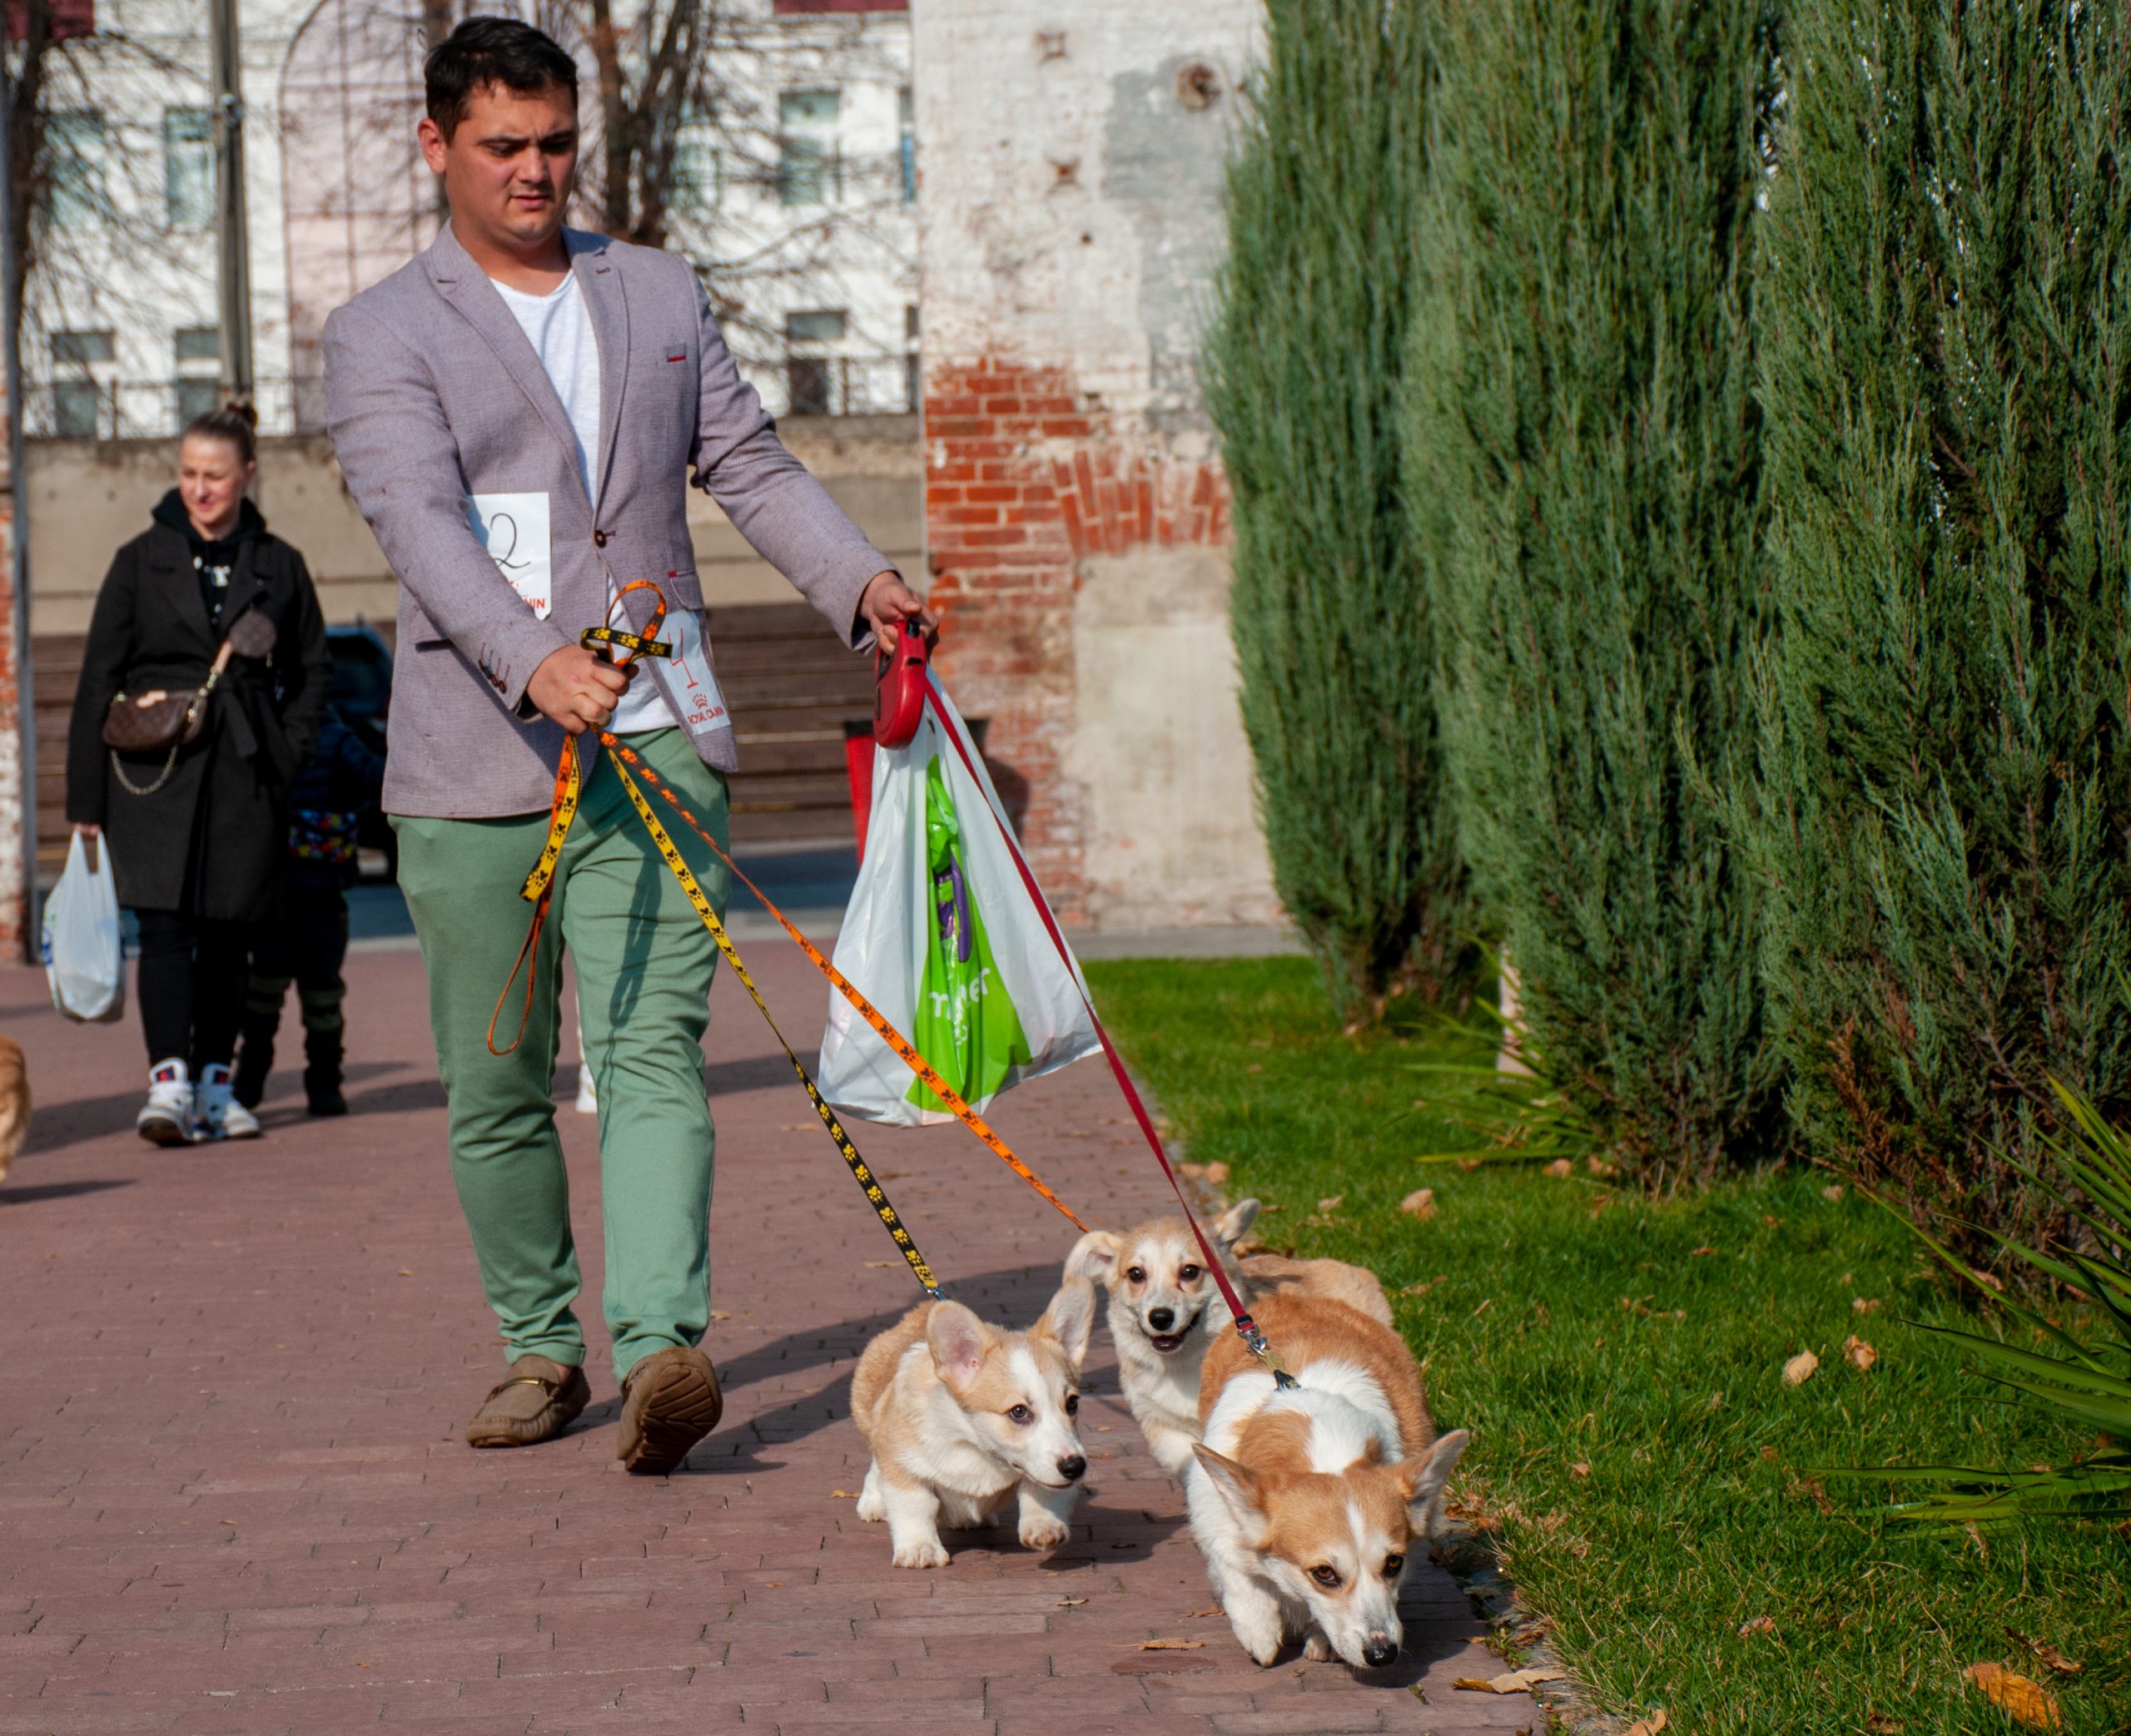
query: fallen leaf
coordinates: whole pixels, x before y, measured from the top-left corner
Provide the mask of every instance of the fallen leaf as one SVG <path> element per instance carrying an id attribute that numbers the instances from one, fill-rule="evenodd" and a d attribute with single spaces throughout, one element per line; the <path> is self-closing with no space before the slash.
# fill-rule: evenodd
<path id="1" fill-rule="evenodd" d="M 1786 1385 L 1796 1386 L 1811 1378 L 1819 1366 L 1818 1358 L 1813 1352 L 1804 1351 L 1786 1360 L 1782 1370 L 1782 1379 Z"/>
<path id="2" fill-rule="evenodd" d="M 1205 1641 L 1170 1636 L 1155 1638 L 1140 1642 L 1137 1649 L 1143 1651 L 1188 1650 L 1203 1649 Z"/>
<path id="3" fill-rule="evenodd" d="M 1647 1719 L 1639 1719 L 1629 1727 L 1624 1736 L 1656 1736 L 1668 1727 L 1669 1721 L 1667 1713 L 1662 1709 L 1658 1709 Z"/>
<path id="4" fill-rule="evenodd" d="M 1773 1617 L 1765 1614 L 1750 1619 L 1740 1626 L 1737 1631 L 1741 1638 L 1750 1638 L 1761 1634 L 1776 1632 L 1776 1624 Z"/>
<path id="5" fill-rule="evenodd" d="M 1500 1674 L 1490 1679 L 1468 1677 L 1457 1679 L 1453 1683 L 1454 1689 L 1502 1694 L 1528 1692 L 1533 1684 L 1562 1679 L 1565 1673 L 1557 1669 L 1528 1669 Z"/>
<path id="6" fill-rule="evenodd" d="M 1774 1214 L 1764 1213 L 1761 1219 L 1766 1226 L 1771 1228 L 1781 1227 L 1782 1220 Z"/>
<path id="7" fill-rule="evenodd" d="M 1878 1352 L 1870 1343 L 1853 1334 L 1845 1339 L 1843 1347 L 1844 1356 L 1851 1366 L 1860 1372 L 1869 1371 L 1878 1361 Z"/>
<path id="8" fill-rule="evenodd" d="M 1579 1461 L 1571 1466 L 1572 1478 L 1580 1481 L 1587 1479 L 1591 1474 L 1591 1467 L 1587 1461 Z"/>
<path id="9" fill-rule="evenodd" d="M 1470 1158 L 1458 1159 L 1458 1167 L 1461 1171 L 1470 1173 L 1479 1168 L 1487 1160 L 1483 1158 Z"/>
<path id="10" fill-rule="evenodd" d="M 1198 1619 L 1213 1617 L 1221 1615 L 1224 1612 L 1222 1606 L 1218 1604 L 1197 1609 L 1187 1613 L 1187 1619 Z"/>
<path id="11" fill-rule="evenodd" d="M 1691 1257 L 1702 1257 L 1716 1256 L 1719 1251 L 1713 1247 L 1705 1245 L 1698 1247 L 1691 1251 Z"/>
<path id="12" fill-rule="evenodd" d="M 1083 1605 L 1089 1600 L 1085 1597 L 1070 1597 L 1059 1600 L 1057 1606 L 1063 1608 L 1075 1607 Z"/>
<path id="13" fill-rule="evenodd" d="M 1433 1191 L 1431 1188 L 1422 1188 L 1408 1194 L 1401 1203 L 1400 1211 L 1420 1221 L 1426 1222 L 1434 1216 L 1436 1210 Z"/>
<path id="14" fill-rule="evenodd" d="M 855 1500 L 858 1498 L 855 1492 L 837 1488 L 830 1492 L 830 1498 L 835 1500 Z"/>
<path id="15" fill-rule="evenodd" d="M 713 1322 L 729 1321 L 732 1317 L 728 1312 L 713 1309 L 709 1312 L 709 1320 Z"/>
<path id="16" fill-rule="evenodd" d="M 1587 1169 L 1591 1175 L 1602 1178 L 1610 1178 L 1617 1173 L 1617 1166 L 1611 1163 L 1596 1157 L 1587 1158 Z"/>
<path id="17" fill-rule="evenodd" d="M 1779 1456 L 1778 1450 L 1773 1446 L 1764 1446 L 1761 1451 L 1761 1457 L 1765 1461 L 1776 1461 Z"/>
<path id="18" fill-rule="evenodd" d="M 2009 1638 L 2028 1650 L 2046 1666 L 2060 1674 L 2079 1674 L 2084 1666 L 2071 1660 L 2050 1643 L 2026 1636 L 2009 1626 L 2005 1630 Z"/>
<path id="19" fill-rule="evenodd" d="M 1094 1426 L 1095 1432 L 1113 1432 L 1113 1426 L 1101 1425 L 1097 1425 Z"/>
<path id="20" fill-rule="evenodd" d="M 870 1260 L 864 1262 L 865 1266 L 870 1269 L 890 1268 L 907 1263 L 899 1260 Z"/>
<path id="21" fill-rule="evenodd" d="M 403 1277 L 410 1277 L 413 1275 L 410 1270 L 406 1268 L 401 1268 L 398 1270 L 397 1275 Z"/>
<path id="22" fill-rule="evenodd" d="M 1867 1712 L 1866 1728 L 1872 1736 L 1901 1736 L 1906 1727 L 1903 1723 L 1889 1716 L 1874 1712 Z"/>
<path id="23" fill-rule="evenodd" d="M 1545 1165 L 1545 1173 L 1557 1178 L 1565 1178 L 1572 1174 L 1573 1167 L 1571 1160 L 1563 1157 Z"/>
<path id="24" fill-rule="evenodd" d="M 1329 1213 L 1336 1210 L 1344 1202 L 1344 1194 L 1337 1194 L 1320 1198 L 1317 1203 L 1317 1210 L 1322 1213 Z"/>
<path id="25" fill-rule="evenodd" d="M 1867 1315 L 1878 1312 L 1881 1305 L 1877 1298 L 1854 1297 L 1851 1306 L 1854 1312 L 1862 1315 Z"/>
<path id="26" fill-rule="evenodd" d="M 1843 1198 L 1844 1189 L 1840 1184 L 1831 1184 L 1823 1188 L 1821 1191 L 1823 1198 L 1830 1202 L 1838 1202 Z"/>
<path id="27" fill-rule="evenodd" d="M 2062 1729 L 2062 1719 L 2055 1701 L 2039 1684 L 1994 1662 L 1975 1662 L 1962 1672 L 1965 1678 L 2018 1723 L 2028 1728 L 2053 1730 Z"/>
<path id="28" fill-rule="evenodd" d="M 1402 1293 L 1409 1296 L 1423 1296 L 1437 1285 L 1447 1280 L 1447 1273 L 1427 1280 L 1416 1282 L 1403 1287 Z"/>

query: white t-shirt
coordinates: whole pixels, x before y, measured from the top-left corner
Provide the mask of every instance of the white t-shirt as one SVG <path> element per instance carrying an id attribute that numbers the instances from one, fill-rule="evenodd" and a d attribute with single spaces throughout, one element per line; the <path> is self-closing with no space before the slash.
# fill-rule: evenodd
<path id="1" fill-rule="evenodd" d="M 578 460 L 588 496 L 594 498 L 599 453 L 600 360 L 596 339 L 581 288 L 573 271 L 556 290 L 543 296 L 522 291 L 493 280 L 494 286 L 524 332 L 556 392 L 575 435 Z M 614 714 L 609 727 L 618 735 L 675 727 L 678 719 L 647 667 L 639 672 Z M 672 643 L 676 659 L 693 659 L 700 638 L 692 611 L 673 608 L 662 635 Z"/>

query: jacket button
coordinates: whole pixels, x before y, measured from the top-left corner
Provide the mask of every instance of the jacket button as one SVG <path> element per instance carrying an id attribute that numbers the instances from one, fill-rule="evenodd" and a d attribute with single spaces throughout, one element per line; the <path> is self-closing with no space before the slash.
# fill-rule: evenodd
<path id="1" fill-rule="evenodd" d="M 604 529 L 595 528 L 592 537 L 596 547 L 603 548 L 606 545 L 609 539 L 608 534 Z"/>

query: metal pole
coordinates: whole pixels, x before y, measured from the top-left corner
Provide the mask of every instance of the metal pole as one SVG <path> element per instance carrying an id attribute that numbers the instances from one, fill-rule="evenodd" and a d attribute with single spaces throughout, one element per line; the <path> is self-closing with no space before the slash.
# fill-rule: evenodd
<path id="1" fill-rule="evenodd" d="M 210 11 L 215 98 L 214 117 L 219 228 L 219 319 L 221 357 L 221 384 L 225 400 L 251 398 L 254 392 L 243 134 L 246 115 L 241 98 L 236 0 L 211 0 Z"/>
<path id="2" fill-rule="evenodd" d="M 22 285 L 17 278 L 17 253 L 12 231 L 15 202 L 11 164 L 13 83 L 0 66 L 0 348 L 3 348 L 7 400 L 5 432 L 12 515 L 9 568 L 12 640 L 15 661 L 20 787 L 22 935 L 25 954 L 33 959 L 40 947 L 37 738 L 28 583 L 29 520 L 22 429 L 22 375 L 20 345 Z"/>

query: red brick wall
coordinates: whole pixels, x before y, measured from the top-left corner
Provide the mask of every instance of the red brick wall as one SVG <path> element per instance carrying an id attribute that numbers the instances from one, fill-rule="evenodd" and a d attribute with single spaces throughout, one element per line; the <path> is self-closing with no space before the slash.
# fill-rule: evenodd
<path id="1" fill-rule="evenodd" d="M 940 669 L 966 716 L 990 718 L 985 751 L 1008 806 L 1019 809 L 1020 831 L 1031 864 L 1065 923 L 1086 921 L 1083 790 L 1067 772 L 1067 749 L 1077 723 L 1073 623 L 1080 559 L 1090 555 L 1125 555 L 1139 547 L 1227 544 L 1229 492 L 1219 464 L 1175 459 L 1158 442 L 1086 404 L 1066 370 L 1030 367 L 996 358 L 927 368 L 925 394 L 926 510 L 932 603 L 946 614 Z"/>

